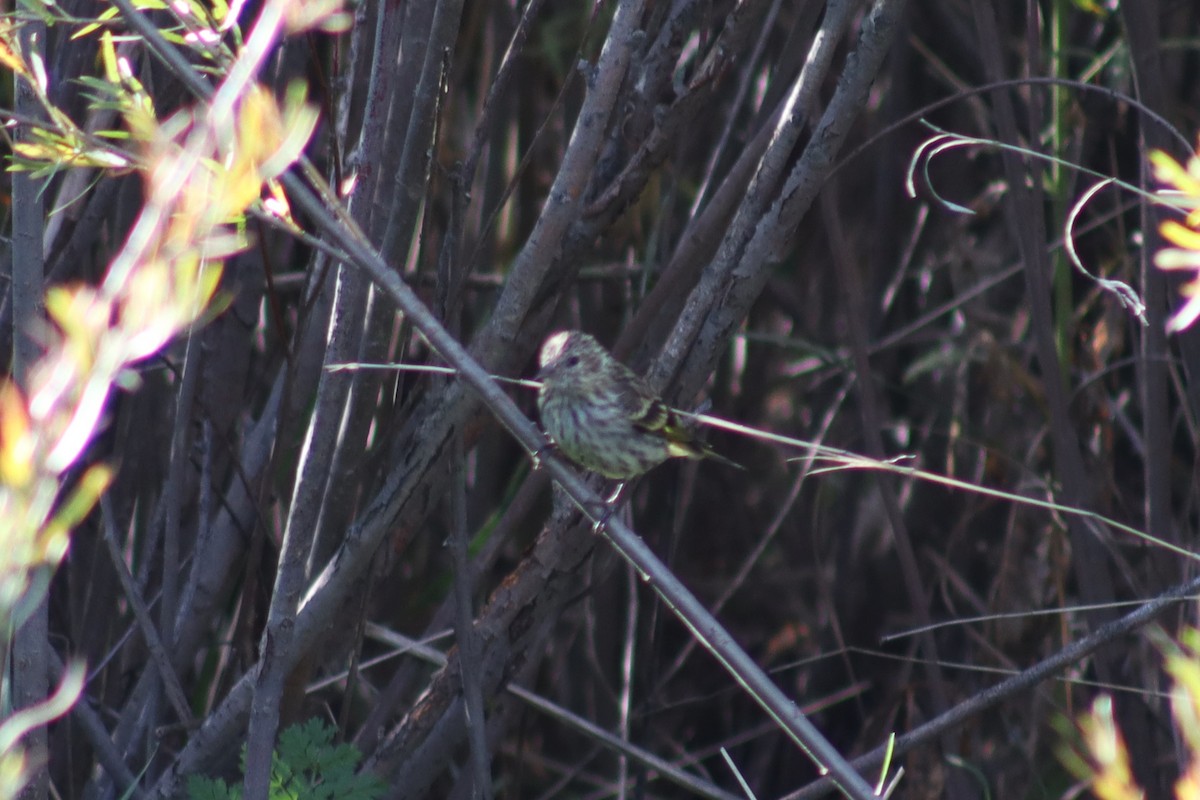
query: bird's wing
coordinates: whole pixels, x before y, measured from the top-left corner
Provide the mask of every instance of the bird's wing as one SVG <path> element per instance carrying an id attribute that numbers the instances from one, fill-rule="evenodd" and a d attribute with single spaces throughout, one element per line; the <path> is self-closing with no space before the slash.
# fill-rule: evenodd
<path id="1" fill-rule="evenodd" d="M 669 453 L 674 456 L 694 458 L 709 457 L 732 467 L 745 470 L 744 466 L 719 454 L 708 445 L 696 439 L 694 430 L 684 422 L 676 412 L 661 401 L 639 377 L 628 370 L 617 383 L 616 398 L 622 410 L 635 428 L 660 437 L 667 445 Z"/>
<path id="2" fill-rule="evenodd" d="M 623 414 L 635 427 L 651 432 L 661 430 L 668 422 L 670 414 L 668 409 L 643 380 L 631 371 L 623 370 L 616 384 L 615 399 Z"/>
<path id="3" fill-rule="evenodd" d="M 692 441 L 693 437 L 692 431 L 682 424 L 676 413 L 652 392 L 644 382 L 631 372 L 628 381 L 622 384 L 620 395 L 623 409 L 634 428 L 662 437 L 674 455 L 697 457 L 701 451 Z"/>

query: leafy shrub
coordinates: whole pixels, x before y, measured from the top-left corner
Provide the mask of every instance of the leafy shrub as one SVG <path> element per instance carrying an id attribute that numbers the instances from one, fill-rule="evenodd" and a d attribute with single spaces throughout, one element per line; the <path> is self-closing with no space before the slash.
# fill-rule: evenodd
<path id="1" fill-rule="evenodd" d="M 278 746 L 272 756 L 270 799 L 277 800 L 291 798 L 309 800 L 371 800 L 380 796 L 384 788 L 383 782 L 374 775 L 356 773 L 355 768 L 361 758 L 359 751 L 349 743 L 333 744 L 335 729 L 314 717 L 307 722 L 291 726 L 281 733 Z M 191 800 L 240 800 L 242 792 L 241 784 L 229 785 L 223 779 L 192 775 L 188 781 L 188 795 Z M 245 770 L 245 752 L 243 748 L 242 770 Z"/>

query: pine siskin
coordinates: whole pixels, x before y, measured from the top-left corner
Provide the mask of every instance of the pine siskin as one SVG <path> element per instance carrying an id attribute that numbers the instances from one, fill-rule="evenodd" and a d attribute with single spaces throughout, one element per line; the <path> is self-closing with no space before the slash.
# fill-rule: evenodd
<path id="1" fill-rule="evenodd" d="M 614 358 L 591 335 L 578 331 L 561 331 L 550 335 L 540 350 L 538 379 L 542 382 L 537 401 L 543 428 L 566 456 L 579 465 L 609 478 L 627 480 L 641 475 L 671 457 L 700 458 L 709 457 L 738 468 L 742 466 L 723 457 L 704 444 L 694 440 L 677 415 L 658 398 L 644 380 Z"/>

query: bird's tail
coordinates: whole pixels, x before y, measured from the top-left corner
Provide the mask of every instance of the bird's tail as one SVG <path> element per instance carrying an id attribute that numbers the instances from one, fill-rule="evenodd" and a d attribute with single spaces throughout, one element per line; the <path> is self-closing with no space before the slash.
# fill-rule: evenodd
<path id="1" fill-rule="evenodd" d="M 705 443 L 699 443 L 698 446 L 702 453 L 702 457 L 711 459 L 723 464 L 743 471 L 748 471 L 745 466 L 722 455 Z"/>
<path id="2" fill-rule="evenodd" d="M 707 444 L 693 439 L 682 439 L 672 437 L 668 442 L 670 454 L 675 457 L 698 459 L 708 458 L 734 468 L 745 471 L 746 467 L 722 455 Z"/>

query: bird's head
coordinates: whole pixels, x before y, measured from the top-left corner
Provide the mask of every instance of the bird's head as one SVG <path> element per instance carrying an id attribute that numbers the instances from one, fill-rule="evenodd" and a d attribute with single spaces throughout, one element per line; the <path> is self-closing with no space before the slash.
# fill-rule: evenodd
<path id="1" fill-rule="evenodd" d="M 565 374 L 593 374 L 603 368 L 604 350 L 593 337 L 580 331 L 566 330 L 551 334 L 545 341 L 539 353 L 539 370 L 536 377 L 539 381 Z"/>

